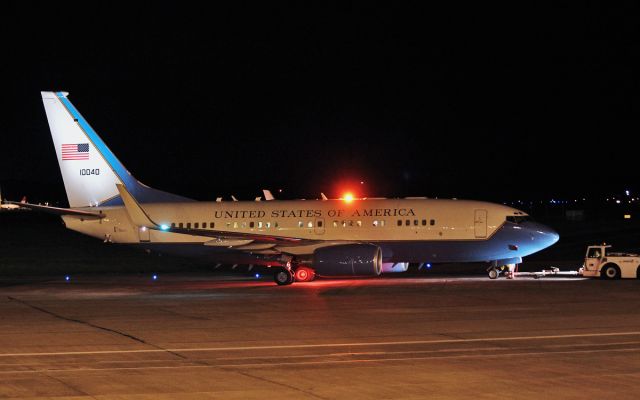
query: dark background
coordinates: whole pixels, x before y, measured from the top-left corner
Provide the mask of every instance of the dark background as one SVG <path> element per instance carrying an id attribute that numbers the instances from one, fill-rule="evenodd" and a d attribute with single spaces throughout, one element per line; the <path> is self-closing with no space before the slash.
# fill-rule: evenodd
<path id="1" fill-rule="evenodd" d="M 553 8 L 526 3 L 489 6 L 447 2 L 451 6 L 433 5 L 376 6 L 366 2 L 311 6 L 305 2 L 262 5 L 235 1 L 233 6 L 198 3 L 84 3 L 72 4 L 23 2 L 3 5 L 2 64 L 3 96 L 0 123 L 0 183 L 5 197 L 17 199 L 26 193 L 31 201 L 66 201 L 39 91 L 62 89 L 126 166 L 142 183 L 202 200 L 231 195 L 252 200 L 265 186 L 281 198 L 318 198 L 321 191 L 334 198 L 349 188 L 360 196 L 418 196 L 471 198 L 494 201 L 599 198 L 637 188 L 640 160 L 635 143 L 639 125 L 639 10 L 636 2 L 615 2 L 613 8 L 590 2 L 565 4 L 555 1 Z"/>

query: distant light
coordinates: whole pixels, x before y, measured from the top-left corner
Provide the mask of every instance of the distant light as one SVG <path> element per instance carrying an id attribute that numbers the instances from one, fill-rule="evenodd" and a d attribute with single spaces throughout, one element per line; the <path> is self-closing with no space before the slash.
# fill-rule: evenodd
<path id="1" fill-rule="evenodd" d="M 630 195 L 630 191 L 628 190 L 625 191 L 626 196 L 629 196 Z"/>
<path id="2" fill-rule="evenodd" d="M 70 281 L 70 276 L 68 275 L 65 276 L 65 281 Z"/>
<path id="3" fill-rule="evenodd" d="M 616 200 L 616 204 L 620 204 L 622 202 L 620 200 Z"/>
<path id="4" fill-rule="evenodd" d="M 163 225 L 160 225 L 160 229 L 163 231 L 165 231 L 169 229 L 169 226 L 165 224 L 161 224 Z"/>
<path id="5" fill-rule="evenodd" d="M 430 263 L 427 263 L 426 266 L 429 270 L 432 266 Z"/>
<path id="6" fill-rule="evenodd" d="M 343 197 L 343 200 L 347 203 L 349 203 L 353 201 L 354 197 L 352 193 L 345 193 Z"/>
<path id="7" fill-rule="evenodd" d="M 624 217 L 624 219 L 631 219 L 631 215 L 629 214 L 625 214 Z"/>
<path id="8" fill-rule="evenodd" d="M 139 229 L 143 232 L 145 232 L 147 229 L 147 227 L 145 226 L 143 226 Z"/>
<path id="9" fill-rule="evenodd" d="M 258 279 L 262 276 L 258 273 L 256 273 L 255 276 L 256 279 Z"/>
<path id="10" fill-rule="evenodd" d="M 363 185 L 364 183 L 364 181 L 360 181 L 360 184 Z"/>
<path id="11" fill-rule="evenodd" d="M 157 280 L 158 276 L 155 274 L 151 276 L 153 277 L 152 278 L 154 281 Z"/>

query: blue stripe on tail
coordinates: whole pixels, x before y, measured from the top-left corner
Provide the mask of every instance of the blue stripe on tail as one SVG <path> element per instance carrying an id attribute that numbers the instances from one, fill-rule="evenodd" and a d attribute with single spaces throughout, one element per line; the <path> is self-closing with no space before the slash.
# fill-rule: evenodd
<path id="1" fill-rule="evenodd" d="M 111 151 L 80 113 L 66 97 L 63 92 L 55 92 L 58 98 L 76 121 L 115 173 L 123 183 L 129 192 L 135 197 L 138 202 L 143 203 L 178 202 L 189 202 L 194 200 L 158 190 L 145 186 L 135 179 Z M 119 196 L 106 201 L 100 206 L 123 205 L 122 199 Z"/>

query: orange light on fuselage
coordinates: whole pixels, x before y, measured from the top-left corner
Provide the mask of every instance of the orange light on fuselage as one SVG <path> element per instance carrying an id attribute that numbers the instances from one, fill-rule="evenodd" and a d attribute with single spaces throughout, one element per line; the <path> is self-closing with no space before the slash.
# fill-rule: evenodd
<path id="1" fill-rule="evenodd" d="M 347 203 L 349 203 L 353 201 L 354 197 L 352 193 L 345 193 L 343 196 L 343 200 Z"/>

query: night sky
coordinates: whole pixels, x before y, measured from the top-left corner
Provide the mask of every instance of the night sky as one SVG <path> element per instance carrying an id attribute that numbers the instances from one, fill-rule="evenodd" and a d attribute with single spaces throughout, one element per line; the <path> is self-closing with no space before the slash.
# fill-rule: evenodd
<path id="1" fill-rule="evenodd" d="M 270 5 L 235 2 L 233 6 L 207 8 L 201 3 L 180 2 L 175 5 L 86 2 L 65 8 L 58 2 L 44 6 L 25 2 L 4 7 L 1 62 L 3 87 L 0 152 L 0 184 L 6 197 L 18 198 L 27 193 L 34 201 L 64 199 L 63 187 L 39 91 L 62 89 L 128 169 L 146 185 L 202 200 L 231 195 L 252 200 L 266 187 L 282 198 L 318 198 L 320 191 L 337 198 L 346 187 L 361 196 L 418 196 L 472 198 L 482 200 L 593 196 L 609 191 L 640 188 L 640 147 L 634 143 L 640 132 L 640 11 L 634 2 L 616 2 L 616 8 L 557 3 L 551 8 L 520 4 L 489 8 L 484 4 L 471 8 L 467 5 L 378 7 L 369 2 L 308 5 L 308 1 Z"/>

